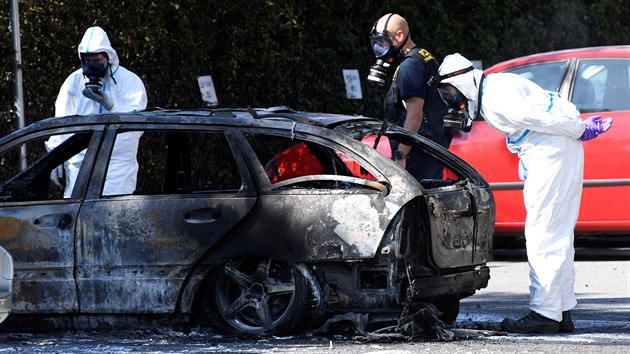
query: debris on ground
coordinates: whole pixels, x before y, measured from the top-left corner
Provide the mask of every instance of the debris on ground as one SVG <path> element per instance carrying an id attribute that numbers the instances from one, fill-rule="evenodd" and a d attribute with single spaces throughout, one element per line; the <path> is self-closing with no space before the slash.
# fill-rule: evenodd
<path id="1" fill-rule="evenodd" d="M 474 338 L 505 335 L 505 332 L 495 330 L 490 326 L 475 324 L 474 328 L 469 325 L 465 328 L 456 327 L 445 324 L 439 317 L 441 313 L 432 303 L 416 303 L 413 307 L 413 311 L 409 314 L 403 312 L 395 325 L 380 328 L 372 331 L 368 331 L 369 315 L 362 313 L 347 313 L 334 316 L 328 320 L 321 326 L 312 332 L 313 335 L 323 336 L 328 335 L 355 337 L 359 336 L 368 339 L 379 339 L 392 340 L 409 339 L 425 341 L 449 341 Z"/>

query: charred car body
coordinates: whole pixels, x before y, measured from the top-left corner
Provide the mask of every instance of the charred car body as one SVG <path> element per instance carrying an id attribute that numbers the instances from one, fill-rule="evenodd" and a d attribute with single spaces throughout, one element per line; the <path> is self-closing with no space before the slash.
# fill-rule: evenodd
<path id="1" fill-rule="evenodd" d="M 464 161 L 429 140 L 393 126 L 377 139 L 379 145 L 393 139 L 421 148 L 443 164 L 451 179 L 417 181 L 373 146 L 360 142 L 379 133 L 382 125 L 379 120 L 357 116 L 297 112 L 283 109 L 177 111 L 159 110 L 125 114 L 45 119 L 0 139 L 0 242 L 13 256 L 15 265 L 13 318 L 28 315 L 102 316 L 107 315 L 172 315 L 232 333 L 276 334 L 307 330 L 331 315 L 348 312 L 368 313 L 375 320 L 399 315 L 404 303 L 429 302 L 435 304 L 446 321 L 453 321 L 459 312 L 459 300 L 487 286 L 495 213 L 493 196 L 486 181 Z M 127 132 L 142 132 L 137 155 L 139 166 L 136 191 L 127 195 L 103 195 L 103 187 L 116 137 Z M 77 153 L 85 154 L 70 198 L 63 198 L 63 189 L 49 182 L 51 171 Z M 64 143 L 48 153 L 43 144 L 51 135 L 72 134 Z"/>

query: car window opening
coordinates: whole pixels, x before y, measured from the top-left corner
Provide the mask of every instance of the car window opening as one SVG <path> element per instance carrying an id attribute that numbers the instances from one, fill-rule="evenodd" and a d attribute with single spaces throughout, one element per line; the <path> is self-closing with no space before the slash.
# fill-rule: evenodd
<path id="1" fill-rule="evenodd" d="M 137 156 L 139 168 L 136 188 L 133 194 L 139 195 L 152 194 L 218 193 L 239 192 L 242 188 L 242 177 L 227 139 L 223 133 L 209 132 L 146 130 L 140 139 Z"/>
<path id="2" fill-rule="evenodd" d="M 0 201 L 34 201 L 59 200 L 64 198 L 63 193 L 66 186 L 66 179 L 62 178 L 57 181 L 57 186 L 50 178 L 52 170 L 60 168 L 65 161 L 80 153 L 85 153 L 92 136 L 91 132 L 87 133 L 76 133 L 72 135 L 62 135 L 66 140 L 48 153 L 45 143 L 49 136 L 42 137 L 16 146 L 10 150 L 3 153 L 0 159 Z M 25 170 L 20 170 L 19 165 L 21 151 L 25 151 L 26 166 Z"/>
<path id="3" fill-rule="evenodd" d="M 334 178 L 334 176 L 354 177 L 363 180 L 376 181 L 376 177 L 354 159 L 348 155 L 337 150 L 315 142 L 298 139 L 291 139 L 284 137 L 259 134 L 246 134 L 247 138 L 258 157 L 270 182 L 275 184 L 296 178 L 296 184 L 282 183 L 283 188 L 300 189 L 339 189 L 366 188 L 367 183 L 353 183 L 343 178 Z M 322 178 L 300 178 L 307 176 L 319 176 Z"/>

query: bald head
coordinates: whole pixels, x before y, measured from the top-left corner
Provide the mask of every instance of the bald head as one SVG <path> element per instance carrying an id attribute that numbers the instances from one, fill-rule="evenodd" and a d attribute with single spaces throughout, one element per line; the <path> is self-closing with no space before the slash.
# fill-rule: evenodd
<path id="1" fill-rule="evenodd" d="M 400 30 L 406 36 L 409 32 L 409 28 L 406 20 L 401 16 L 397 14 L 386 14 L 378 20 L 376 27 L 376 31 L 382 33 L 386 31 L 391 35 L 393 35 Z M 387 21 L 387 29 L 385 27 Z"/>
<path id="2" fill-rule="evenodd" d="M 395 48 L 403 50 L 403 54 L 405 54 L 407 50 L 414 47 L 415 45 L 411 38 L 407 21 L 401 16 L 397 14 L 392 14 L 390 13 L 383 16 L 377 21 L 375 29 L 378 33 L 386 33 L 390 37 Z"/>

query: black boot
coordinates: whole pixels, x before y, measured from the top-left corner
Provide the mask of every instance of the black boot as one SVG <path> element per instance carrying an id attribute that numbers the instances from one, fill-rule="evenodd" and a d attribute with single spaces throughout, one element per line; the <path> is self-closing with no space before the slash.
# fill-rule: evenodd
<path id="1" fill-rule="evenodd" d="M 565 333 L 569 333 L 573 332 L 575 328 L 571 316 L 571 312 L 569 311 L 563 311 L 562 314 L 562 320 L 560 323 L 559 328 L 559 332 Z"/>
<path id="2" fill-rule="evenodd" d="M 531 310 L 528 315 L 518 320 L 508 319 L 504 319 L 502 322 L 502 328 L 507 331 L 518 333 L 542 333 L 547 334 L 559 332 L 559 322 L 553 320 L 543 316 Z"/>

